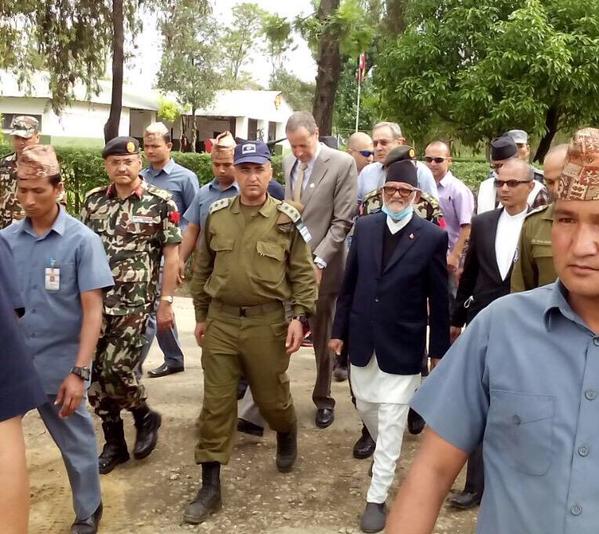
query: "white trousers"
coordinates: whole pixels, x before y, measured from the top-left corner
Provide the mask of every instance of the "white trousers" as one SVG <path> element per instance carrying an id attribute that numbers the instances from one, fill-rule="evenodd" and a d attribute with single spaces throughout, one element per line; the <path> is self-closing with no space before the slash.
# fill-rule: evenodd
<path id="1" fill-rule="evenodd" d="M 356 407 L 362 419 L 376 444 L 372 477 L 367 496 L 367 502 L 376 503 L 384 503 L 387 497 L 394 478 L 397 460 L 400 456 L 404 431 L 407 424 L 407 418 L 409 410 L 409 404 L 372 403 L 356 398 Z"/>

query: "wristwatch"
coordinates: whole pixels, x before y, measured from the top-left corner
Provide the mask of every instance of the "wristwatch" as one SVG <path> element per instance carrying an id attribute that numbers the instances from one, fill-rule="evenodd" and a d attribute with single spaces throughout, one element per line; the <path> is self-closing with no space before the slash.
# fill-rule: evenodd
<path id="1" fill-rule="evenodd" d="M 174 301 L 174 297 L 172 296 L 161 296 L 160 299 L 160 301 L 164 301 L 170 303 L 171 305 Z"/>
<path id="2" fill-rule="evenodd" d="M 89 380 L 91 372 L 89 367 L 81 367 L 75 366 L 71 368 L 70 373 L 74 374 L 85 381 Z"/>

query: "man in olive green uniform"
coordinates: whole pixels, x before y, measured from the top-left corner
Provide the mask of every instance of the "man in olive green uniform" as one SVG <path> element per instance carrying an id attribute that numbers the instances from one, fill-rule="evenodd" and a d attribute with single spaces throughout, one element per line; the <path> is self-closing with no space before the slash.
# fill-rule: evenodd
<path id="1" fill-rule="evenodd" d="M 101 237 L 116 285 L 105 294 L 102 333 L 98 342 L 89 391 L 89 401 L 102 422 L 106 443 L 99 457 L 99 469 L 101 474 L 109 473 L 115 466 L 128 460 L 129 455 L 124 437 L 121 409 L 132 411 L 137 431 L 134 453 L 136 459 L 146 458 L 156 446 L 161 419 L 160 414 L 147 407 L 145 390 L 135 369 L 140 362 L 145 341 L 144 335 L 149 314 L 157 298 L 160 263 L 164 255 L 163 280 L 157 316 L 158 329 L 172 328 L 173 320 L 172 304 L 178 267 L 178 245 L 182 239 L 178 225 L 180 215 L 169 193 L 146 183 L 140 175 L 142 164 L 137 140 L 129 137 L 117 137 L 107 143 L 102 153 L 111 184 L 91 190 L 87 195 L 82 213 L 82 221 Z"/>
<path id="2" fill-rule="evenodd" d="M 551 236 L 553 217 L 553 203 L 533 210 L 527 216 L 522 229 L 516 258 L 511 277 L 511 292 L 524 291 L 555 282 L 557 275 L 554 267 L 551 240 Z M 568 145 L 562 144 L 551 149 L 547 154 L 544 161 L 544 179 L 549 194 L 552 200 L 556 193 L 560 175 L 565 161 Z"/>
<path id="3" fill-rule="evenodd" d="M 39 124 L 38 120 L 30 116 L 18 116 L 13 119 L 10 132 L 11 142 L 15 152 L 0 160 L 0 229 L 8 227 L 13 221 L 22 219 L 25 215 L 23 210 L 17 199 L 17 186 L 16 167 L 17 161 L 25 148 L 39 143 Z"/>
<path id="4" fill-rule="evenodd" d="M 301 219 L 300 213 L 292 204 L 275 200 L 267 194 L 267 187 L 272 175 L 271 156 L 266 144 L 259 142 L 246 142 L 237 146 L 234 153 L 235 175 L 240 191 L 239 197 L 222 199 L 212 204 L 201 238 L 191 285 L 197 323 L 195 336 L 202 349 L 202 365 L 204 372 L 204 398 L 199 427 L 200 438 L 195 451 L 195 462 L 202 465 L 202 487 L 185 512 L 184 521 L 199 524 L 222 506 L 220 491 L 220 465 L 228 463 L 237 416 L 237 385 L 242 374 L 247 378 L 260 412 L 277 434 L 277 469 L 283 473 L 291 470 L 297 455 L 296 415 L 290 393 L 287 372 L 290 355 L 300 348 L 307 318 L 313 311 L 316 299 L 316 284 L 309 246 L 310 234 Z M 290 303 L 293 318 L 287 323 L 284 302 Z"/>

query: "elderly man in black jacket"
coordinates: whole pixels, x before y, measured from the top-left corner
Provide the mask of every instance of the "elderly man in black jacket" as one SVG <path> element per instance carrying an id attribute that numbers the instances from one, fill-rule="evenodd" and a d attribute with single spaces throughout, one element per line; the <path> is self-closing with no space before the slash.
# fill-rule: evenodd
<path id="1" fill-rule="evenodd" d="M 399 456 L 411 398 L 419 385 L 423 356 L 426 350 L 427 326 L 430 317 L 430 333 L 429 354 L 435 364 L 449 347 L 449 311 L 447 281 L 446 255 L 448 238 L 445 231 L 414 214 L 413 206 L 419 196 L 416 166 L 410 161 L 397 161 L 386 169 L 386 180 L 382 188 L 383 211 L 357 220 L 336 311 L 330 348 L 338 354 L 347 343 L 350 365 L 350 376 L 359 414 L 376 442 L 372 478 L 367 497 L 367 504 L 361 520 L 361 529 L 366 532 L 378 532 L 385 527 L 385 503 Z"/>

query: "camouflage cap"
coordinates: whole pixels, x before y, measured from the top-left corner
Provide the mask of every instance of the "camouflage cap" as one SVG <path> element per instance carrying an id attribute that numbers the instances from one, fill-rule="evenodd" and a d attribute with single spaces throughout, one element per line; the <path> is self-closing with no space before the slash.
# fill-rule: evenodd
<path id="1" fill-rule="evenodd" d="M 39 132 L 39 121 L 35 117 L 29 116 L 17 116 L 13 118 L 11 125 L 11 130 L 8 134 L 12 136 L 16 136 L 28 139 L 34 135 Z"/>
<path id="2" fill-rule="evenodd" d="M 558 186 L 557 199 L 568 200 L 599 200 L 599 129 L 593 128 L 585 128 L 576 132 L 570 142 L 566 157 L 566 161 L 560 177 Z"/>
<path id="3" fill-rule="evenodd" d="M 383 166 L 386 168 L 390 166 L 391 164 L 399 161 L 410 160 L 415 160 L 416 154 L 414 148 L 408 145 L 401 145 L 394 148 L 389 152 L 384 161 Z"/>
<path id="4" fill-rule="evenodd" d="M 139 142 L 134 138 L 126 136 L 122 136 L 111 139 L 105 146 L 102 152 L 102 156 L 105 160 L 108 156 L 117 155 L 117 156 L 139 154 Z"/>
<path id="5" fill-rule="evenodd" d="M 40 144 L 27 147 L 22 151 L 21 155 L 17 161 L 17 176 L 21 179 L 34 179 L 40 177 L 48 177 L 55 176 L 60 174 L 60 167 L 53 147 L 49 145 L 38 145 Z"/>

